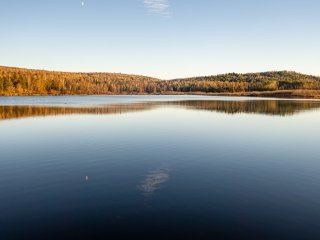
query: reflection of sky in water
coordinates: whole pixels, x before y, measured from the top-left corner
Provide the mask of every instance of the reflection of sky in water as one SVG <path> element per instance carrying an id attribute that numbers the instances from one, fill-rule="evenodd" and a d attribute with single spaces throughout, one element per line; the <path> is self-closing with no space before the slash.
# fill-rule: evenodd
<path id="1" fill-rule="evenodd" d="M 169 173 L 168 169 L 155 169 L 157 170 L 150 171 L 146 176 L 145 180 L 141 183 L 140 188 L 141 189 L 143 193 L 148 195 L 152 194 L 158 189 L 166 182 L 169 180 Z"/>
<path id="2" fill-rule="evenodd" d="M 310 101 L 184 101 L 111 105 L 93 108 L 59 107 L 0 106 L 0 118 L 17 120 L 0 121 L 0 239 L 49 239 L 155 239 L 162 233 L 169 233 L 162 239 L 203 239 L 199 232 L 207 233 L 204 239 L 230 239 L 230 229 L 241 229 L 233 233 L 237 238 L 252 239 L 292 239 L 318 239 L 320 226 L 319 220 L 320 214 L 320 175 L 319 128 L 320 116 L 319 105 Z M 218 232 L 222 237 L 214 236 Z"/>

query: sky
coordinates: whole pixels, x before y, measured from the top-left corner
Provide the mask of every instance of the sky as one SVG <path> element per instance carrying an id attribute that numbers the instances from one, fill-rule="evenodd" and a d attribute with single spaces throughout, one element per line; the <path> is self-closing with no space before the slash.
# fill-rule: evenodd
<path id="1" fill-rule="evenodd" d="M 282 70 L 290 70 L 320 76 L 320 0 L 81 0 L 0 0 L 0 65 L 62 71 L 85 72 L 113 72 L 145 75 L 165 79 L 219 74 L 231 72 L 239 73 Z"/>

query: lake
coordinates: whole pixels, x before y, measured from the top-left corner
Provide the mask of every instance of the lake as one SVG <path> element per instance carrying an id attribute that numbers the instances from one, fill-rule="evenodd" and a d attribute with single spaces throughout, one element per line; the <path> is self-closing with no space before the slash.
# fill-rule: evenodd
<path id="1" fill-rule="evenodd" d="M 8 240 L 15 239 L 320 239 L 320 101 L 224 97 L 179 96 L 60 96 L 56 97 L 0 97 L 0 239 Z"/>

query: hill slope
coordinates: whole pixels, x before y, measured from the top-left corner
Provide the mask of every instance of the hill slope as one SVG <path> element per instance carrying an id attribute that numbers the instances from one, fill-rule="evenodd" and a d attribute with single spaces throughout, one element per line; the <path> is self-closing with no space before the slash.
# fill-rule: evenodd
<path id="1" fill-rule="evenodd" d="M 59 94 L 100 94 L 134 92 L 144 92 L 145 90 L 144 86 L 146 86 L 150 83 L 153 83 L 159 80 L 154 78 L 142 76 L 114 73 L 89 73 L 59 72 L 40 70 L 35 70 L 19 68 L 5 67 L 0 67 L 0 95 L 36 95 Z"/>
<path id="2" fill-rule="evenodd" d="M 256 73 L 240 74 L 233 73 L 220 75 L 169 80 L 162 80 L 144 76 L 112 73 L 84 73 L 56 72 L 41 70 L 35 70 L 19 68 L 5 67 L 0 67 L 0 95 L 48 95 L 81 94 L 150 94 L 173 93 L 177 94 L 190 93 L 236 93 L 263 92 L 291 90 L 320 90 L 320 77 L 285 71 Z"/>

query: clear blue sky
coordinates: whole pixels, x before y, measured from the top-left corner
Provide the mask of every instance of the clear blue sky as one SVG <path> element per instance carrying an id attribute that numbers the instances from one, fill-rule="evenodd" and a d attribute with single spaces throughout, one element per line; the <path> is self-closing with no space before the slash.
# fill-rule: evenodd
<path id="1" fill-rule="evenodd" d="M 165 79 L 189 76 L 207 75 L 230 72 L 252 72 L 272 70 L 293 70 L 305 73 L 320 75 L 320 0 L 82 0 L 0 0 L 0 65 L 23 67 L 41 69 L 71 71 L 98 71 L 130 73 L 148 75 Z"/>

